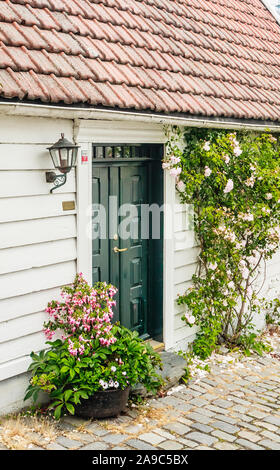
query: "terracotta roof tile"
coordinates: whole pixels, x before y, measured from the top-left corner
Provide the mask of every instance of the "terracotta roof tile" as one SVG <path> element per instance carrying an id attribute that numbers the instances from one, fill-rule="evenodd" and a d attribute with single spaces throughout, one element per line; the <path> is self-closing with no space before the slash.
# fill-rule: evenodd
<path id="1" fill-rule="evenodd" d="M 0 0 L 0 70 L 1 96 L 7 99 L 40 100 L 45 103 L 85 104 L 89 106 L 100 106 L 153 111 L 161 113 L 182 113 L 208 116 L 280 120 L 280 58 L 279 53 L 280 27 L 260 0 L 37 0 Z"/>

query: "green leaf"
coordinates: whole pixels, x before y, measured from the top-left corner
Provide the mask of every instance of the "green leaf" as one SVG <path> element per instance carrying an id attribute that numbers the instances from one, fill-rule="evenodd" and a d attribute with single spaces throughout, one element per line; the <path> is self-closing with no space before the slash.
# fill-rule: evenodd
<path id="1" fill-rule="evenodd" d="M 66 407 L 69 412 L 73 415 L 75 414 L 75 409 L 73 405 L 68 402 L 67 404 L 66 402 Z"/>
<path id="2" fill-rule="evenodd" d="M 30 398 L 33 394 L 34 392 L 34 388 L 32 388 L 32 389 L 28 391 L 24 397 L 24 401 L 25 401 Z"/>
<path id="3" fill-rule="evenodd" d="M 61 405 L 57 406 L 54 412 L 54 416 L 56 420 L 57 419 L 58 420 L 61 416 L 63 405 L 62 403 Z"/>
<path id="4" fill-rule="evenodd" d="M 64 396 L 65 402 L 68 401 L 73 394 L 73 391 L 71 390 L 66 390 L 66 393 L 65 391 Z"/>

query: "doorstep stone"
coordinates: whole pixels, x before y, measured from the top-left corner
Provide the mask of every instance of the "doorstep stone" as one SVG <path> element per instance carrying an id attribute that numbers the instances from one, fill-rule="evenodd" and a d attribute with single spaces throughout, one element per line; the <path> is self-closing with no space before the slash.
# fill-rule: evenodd
<path id="1" fill-rule="evenodd" d="M 162 377 L 165 383 L 163 387 L 164 391 L 168 390 L 179 383 L 185 374 L 186 360 L 177 354 L 172 352 L 163 351 L 159 353 L 161 357 L 163 365 L 163 370 L 156 370 Z M 132 395 L 139 395 L 143 397 L 151 396 L 151 394 L 148 394 L 143 386 L 139 384 L 131 391 Z"/>

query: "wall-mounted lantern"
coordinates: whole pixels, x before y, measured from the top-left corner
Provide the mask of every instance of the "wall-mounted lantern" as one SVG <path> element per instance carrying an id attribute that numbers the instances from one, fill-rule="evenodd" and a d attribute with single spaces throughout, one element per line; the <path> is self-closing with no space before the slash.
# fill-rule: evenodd
<path id="1" fill-rule="evenodd" d="M 63 133 L 61 134 L 61 138 L 52 146 L 48 148 L 51 156 L 54 167 L 62 173 L 58 175 L 53 172 L 46 172 L 46 181 L 49 183 L 54 183 L 54 187 L 50 190 L 51 193 L 56 189 L 60 187 L 66 183 L 67 177 L 67 173 L 69 173 L 72 168 L 76 166 L 78 150 L 80 147 L 72 143 L 65 138 Z"/>

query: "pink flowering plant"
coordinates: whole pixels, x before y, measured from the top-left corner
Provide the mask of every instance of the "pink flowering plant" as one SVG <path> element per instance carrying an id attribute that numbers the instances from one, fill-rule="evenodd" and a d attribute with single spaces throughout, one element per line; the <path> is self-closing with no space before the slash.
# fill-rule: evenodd
<path id="1" fill-rule="evenodd" d="M 63 287 L 61 293 L 62 301 L 51 301 L 46 310 L 50 318 L 44 325 L 44 331 L 50 348 L 37 354 L 31 353 L 32 363 L 29 369 L 32 373 L 30 384 L 27 389 L 25 399 L 32 397 L 36 403 L 40 390 L 49 393 L 50 401 L 49 408 L 54 409 L 54 415 L 58 420 L 64 411 L 75 414 L 75 406 L 92 396 L 95 392 L 116 389 L 123 390 L 141 383 L 150 391 L 154 393 L 161 387 L 162 381 L 155 368 L 161 368 L 161 360 L 159 355 L 147 344 L 141 341 L 136 332 L 131 331 L 117 323 L 113 323 L 113 309 L 116 304 L 114 299 L 117 289 L 110 284 L 102 283 L 97 283 L 91 288 L 80 273 L 76 277 L 73 285 Z M 53 340 L 53 335 L 60 336 Z"/>
<path id="2" fill-rule="evenodd" d="M 247 345 L 260 352 L 263 348 L 254 331 L 254 319 L 267 305 L 266 300 L 262 295 L 262 287 L 265 281 L 266 263 L 279 249 L 280 235 L 280 147 L 278 135 L 272 135 L 269 131 L 261 134 L 208 129 L 200 129 L 186 130 L 184 134 L 173 129 L 167 144 L 167 157 L 162 166 L 175 178 L 176 185 L 182 204 L 192 204 L 194 211 L 194 228 L 200 251 L 196 273 L 193 277 L 192 287 L 178 297 L 178 304 L 186 307 L 186 312 L 181 319 L 190 327 L 199 326 L 196 339 L 192 350 L 202 358 L 206 358 L 221 340 L 230 345 Z"/>

